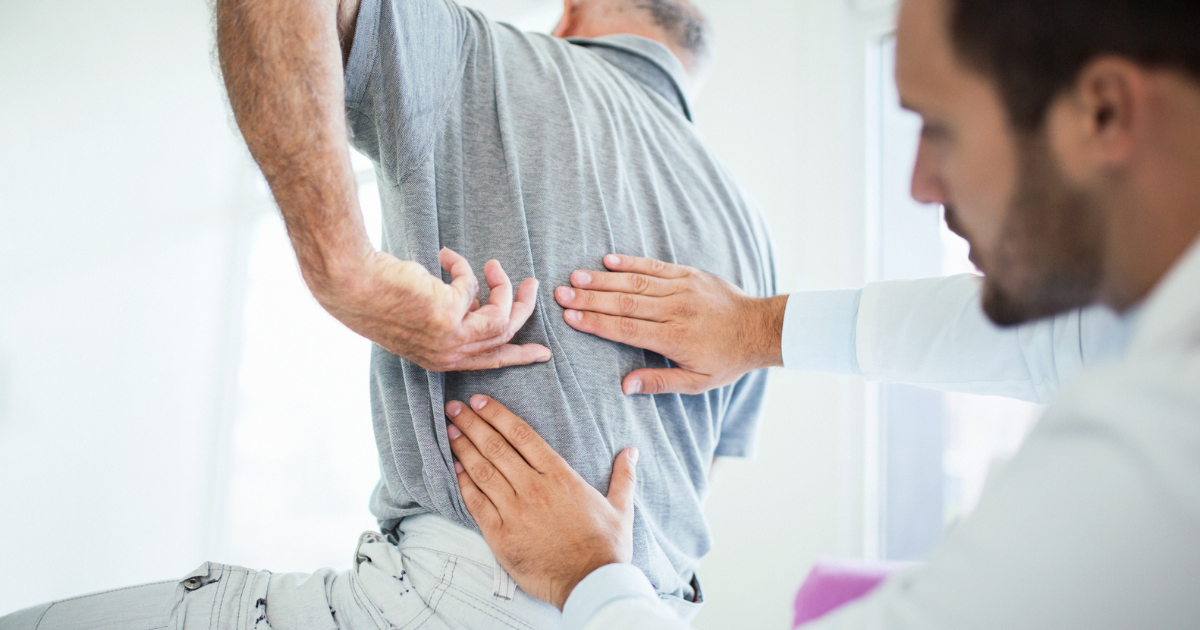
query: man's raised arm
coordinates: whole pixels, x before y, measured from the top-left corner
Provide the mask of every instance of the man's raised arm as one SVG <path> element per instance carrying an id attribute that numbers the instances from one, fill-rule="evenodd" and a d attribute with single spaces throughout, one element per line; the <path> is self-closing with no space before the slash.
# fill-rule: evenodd
<path id="1" fill-rule="evenodd" d="M 533 312 L 537 293 L 536 279 L 525 280 L 514 297 L 513 286 L 498 262 L 489 260 L 483 271 L 491 292 L 488 305 L 478 306 L 478 282 L 467 260 L 447 249 L 438 258 L 453 280 L 447 284 L 416 263 L 375 251 L 364 228 L 350 159 L 344 105 L 343 64 L 351 48 L 358 0 L 217 0 L 217 36 L 220 65 L 237 123 L 281 210 L 306 283 L 322 306 L 347 326 L 395 354 L 434 371 L 484 369 L 549 360 L 549 349 L 538 345 L 517 346 L 508 343 Z"/>

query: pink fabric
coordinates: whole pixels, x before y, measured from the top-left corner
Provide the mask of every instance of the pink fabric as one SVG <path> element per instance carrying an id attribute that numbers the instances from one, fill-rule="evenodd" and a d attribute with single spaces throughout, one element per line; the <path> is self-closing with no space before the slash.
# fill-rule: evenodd
<path id="1" fill-rule="evenodd" d="M 914 566 L 910 563 L 891 563 L 821 558 L 815 565 L 797 594 L 795 601 L 794 627 L 799 627 L 870 593 L 892 574 L 899 570 Z"/>

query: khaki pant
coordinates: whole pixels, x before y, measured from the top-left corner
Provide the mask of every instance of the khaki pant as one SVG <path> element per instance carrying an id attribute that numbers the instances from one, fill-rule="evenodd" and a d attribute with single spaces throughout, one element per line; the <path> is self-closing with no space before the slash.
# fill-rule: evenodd
<path id="1" fill-rule="evenodd" d="M 276 574 L 208 562 L 181 579 L 115 590 L 37 606 L 0 618 L 0 630 L 133 630 L 180 629 L 244 630 L 422 629 L 427 630 L 489 629 L 556 630 L 562 624 L 559 610 L 522 592 L 495 560 L 479 535 L 431 514 L 407 518 L 400 525 L 397 542 L 371 531 L 362 535 L 356 551 L 354 568 L 340 573 L 326 568 L 310 574 Z"/>

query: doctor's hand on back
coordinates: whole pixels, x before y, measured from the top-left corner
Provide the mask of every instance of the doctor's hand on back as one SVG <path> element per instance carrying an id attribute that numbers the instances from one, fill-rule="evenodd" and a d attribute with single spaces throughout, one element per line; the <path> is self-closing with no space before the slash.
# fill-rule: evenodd
<path id="1" fill-rule="evenodd" d="M 641 369 L 626 375 L 621 388 L 626 395 L 672 393 L 697 394 L 735 382 L 746 373 L 759 369 L 783 365 L 781 339 L 787 296 L 751 298 L 727 281 L 694 268 L 648 259 L 613 254 L 603 258 L 607 271 L 579 270 L 571 275 L 571 286 L 556 288 L 556 301 L 565 308 L 564 321 L 574 329 L 661 354 L 674 362 L 677 367 L 662 369 Z"/>
<path id="2" fill-rule="evenodd" d="M 456 400 L 446 404 L 446 414 L 453 424 L 447 429 L 451 448 L 458 461 L 454 464 L 464 502 L 498 561 L 524 591 L 562 610 L 570 594 L 583 579 L 601 566 L 632 561 L 636 449 L 627 447 L 616 457 L 607 497 L 600 494 L 567 464 L 528 424 L 493 399 L 476 394 L 467 405 Z"/>

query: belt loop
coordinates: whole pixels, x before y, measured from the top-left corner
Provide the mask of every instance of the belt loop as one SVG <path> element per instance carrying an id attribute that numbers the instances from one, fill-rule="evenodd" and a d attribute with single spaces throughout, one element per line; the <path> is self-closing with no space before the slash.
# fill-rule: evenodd
<path id="1" fill-rule="evenodd" d="M 493 595 L 498 598 L 506 601 L 510 601 L 514 598 L 516 589 L 516 583 L 502 566 L 497 561 L 495 564 L 493 588 L 494 590 Z"/>
<path id="2" fill-rule="evenodd" d="M 355 550 L 354 565 L 356 567 L 363 562 L 372 560 L 370 557 L 362 553 L 362 547 L 366 544 L 370 544 L 382 542 L 386 539 L 381 534 L 372 531 L 368 531 L 361 534 Z"/>

